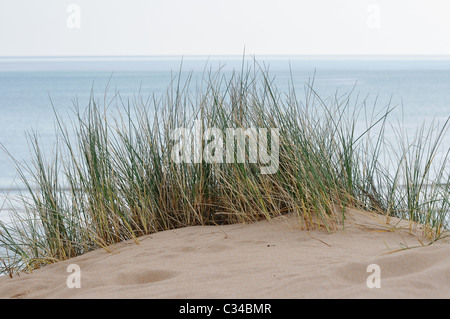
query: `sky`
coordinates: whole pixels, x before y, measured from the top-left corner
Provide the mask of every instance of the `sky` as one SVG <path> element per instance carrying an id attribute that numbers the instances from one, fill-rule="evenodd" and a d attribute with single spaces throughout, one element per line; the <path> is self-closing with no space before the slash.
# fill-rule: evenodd
<path id="1" fill-rule="evenodd" d="M 23 0 L 0 0 L 0 57 L 49 56 L 138 56 L 193 55 L 242 55 L 245 49 L 246 54 L 269 55 L 450 55 L 450 1 L 446 0 L 273 0 Z"/>

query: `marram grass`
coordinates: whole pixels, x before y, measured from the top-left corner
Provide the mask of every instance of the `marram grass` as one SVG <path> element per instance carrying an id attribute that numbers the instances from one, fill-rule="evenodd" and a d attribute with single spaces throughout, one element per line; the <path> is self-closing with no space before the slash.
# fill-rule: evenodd
<path id="1" fill-rule="evenodd" d="M 345 210 L 350 207 L 403 218 L 424 224 L 428 237 L 437 240 L 447 226 L 450 210 L 449 193 L 450 189 L 449 150 L 442 150 L 440 143 L 447 131 L 448 121 L 439 127 L 433 124 L 428 130 L 420 128 L 413 140 L 408 140 L 399 125 L 395 141 L 386 140 L 385 131 L 392 108 L 388 106 L 379 117 L 365 115 L 369 125 L 358 135 L 359 114 L 368 114 L 371 108 L 364 102 L 352 101 L 352 92 L 324 100 L 318 96 L 311 85 L 306 85 L 306 99 L 300 102 L 292 82 L 287 92 L 279 92 L 267 71 L 255 64 L 227 77 L 219 71 L 203 74 L 202 84 L 192 88 L 190 75 L 183 81 L 181 73 L 175 77 L 164 95 L 124 101 L 118 95 L 100 104 L 93 95 L 84 110 L 75 103 L 73 121 L 69 129 L 55 111 L 57 138 L 53 154 L 43 154 L 37 133 L 28 134 L 33 159 L 31 164 L 15 163 L 27 190 L 20 198 L 21 208 L 11 211 L 11 223 L 0 222 L 0 271 L 11 275 L 19 271 L 31 271 L 47 264 L 77 256 L 100 247 L 107 249 L 112 244 L 130 239 L 138 243 L 140 236 L 164 230 L 193 225 L 208 225 L 256 221 L 290 213 L 297 214 L 305 229 L 322 228 L 332 231 L 345 226 Z M 279 128 L 279 168 L 275 174 L 261 174 L 257 163 L 174 163 L 171 157 L 171 132 L 178 127 L 192 128 L 195 121 L 200 121 L 204 128 Z"/>

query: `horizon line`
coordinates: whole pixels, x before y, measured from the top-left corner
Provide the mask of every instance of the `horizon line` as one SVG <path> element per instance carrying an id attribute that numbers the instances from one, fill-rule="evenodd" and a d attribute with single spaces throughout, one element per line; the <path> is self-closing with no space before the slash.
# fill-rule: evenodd
<path id="1" fill-rule="evenodd" d="M 176 54 L 170 55 L 70 55 L 26 56 L 0 56 L 0 61 L 2 62 L 14 60 L 22 61 L 29 60 L 64 60 L 68 59 L 73 60 L 112 60 L 117 59 L 122 60 L 149 59 L 147 60 L 166 59 L 212 59 L 224 58 L 231 59 L 253 58 L 290 59 L 331 60 L 335 59 L 347 60 L 351 59 L 356 60 L 450 60 L 450 55 L 405 55 L 401 54 L 393 55 L 372 55 L 350 54 L 333 55 L 331 54 L 306 55 L 298 54 L 263 54 L 259 55 L 251 54 L 243 54 L 239 55 L 235 54 L 226 54 L 198 55 L 192 54 L 190 55 Z"/>

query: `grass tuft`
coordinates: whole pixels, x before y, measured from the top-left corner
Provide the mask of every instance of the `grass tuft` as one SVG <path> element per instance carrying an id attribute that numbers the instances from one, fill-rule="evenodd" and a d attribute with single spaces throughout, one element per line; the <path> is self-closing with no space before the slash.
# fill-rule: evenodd
<path id="1" fill-rule="evenodd" d="M 31 271 L 47 264 L 81 255 L 91 250 L 127 240 L 138 242 L 140 236 L 160 231 L 193 225 L 208 225 L 258 221 L 289 213 L 297 214 L 305 229 L 323 228 L 331 232 L 344 225 L 346 209 L 350 207 L 403 218 L 423 224 L 429 237 L 436 240 L 447 226 L 450 204 L 449 150 L 441 151 L 440 144 L 450 123 L 420 128 L 412 141 L 398 126 L 395 140 L 388 140 L 385 131 L 392 108 L 388 105 L 379 117 L 372 116 L 365 101 L 354 101 L 352 92 L 324 100 L 315 91 L 311 82 L 306 87 L 306 99 L 300 102 L 292 82 L 287 92 L 279 92 L 267 70 L 254 63 L 227 77 L 221 71 L 204 73 L 201 85 L 191 88 L 192 75 L 183 80 L 181 71 L 173 80 L 163 96 L 137 97 L 133 100 L 123 101 L 118 94 L 101 105 L 92 94 L 88 107 L 82 109 L 75 103 L 73 121 L 69 127 L 55 111 L 55 119 L 58 137 L 53 153 L 46 157 L 40 146 L 39 135 L 35 132 L 28 135 L 33 161 L 27 165 L 13 159 L 19 174 L 27 189 L 20 197 L 21 208 L 11 211 L 11 223 L 0 222 L 0 271 L 11 275 L 20 271 Z M 175 142 L 170 139 L 172 130 L 179 127 L 192 128 L 196 120 L 202 123 L 203 128 L 218 128 L 224 132 L 226 128 L 279 128 L 279 170 L 273 174 L 260 174 L 260 163 L 197 163 L 175 164 L 170 155 Z M 357 128 L 363 114 L 368 124 L 363 130 Z"/>

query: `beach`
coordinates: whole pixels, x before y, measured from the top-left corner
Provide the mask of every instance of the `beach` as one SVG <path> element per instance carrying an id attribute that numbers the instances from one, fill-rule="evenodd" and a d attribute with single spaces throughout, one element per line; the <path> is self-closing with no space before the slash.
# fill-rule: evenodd
<path id="1" fill-rule="evenodd" d="M 191 77 L 180 71 L 159 97 L 118 95 L 100 98 L 93 90 L 83 105 L 74 100 L 71 117 L 55 107 L 53 117 L 45 113 L 47 131 L 36 130 L 28 134 L 28 158 L 2 144 L 15 169 L 0 168 L 0 180 L 4 183 L 0 221 L 0 290 L 0 298 L 271 298 L 450 298 L 449 220 L 448 131 L 450 120 L 446 111 L 434 112 L 418 99 L 419 113 L 408 112 L 423 124 L 405 119 L 406 124 L 399 123 L 392 106 L 374 107 L 352 90 L 321 98 L 308 81 L 303 95 L 297 95 L 293 81 L 278 88 L 267 69 L 254 69 L 249 65 L 239 72 L 218 70 Z M 84 88 L 85 76 L 62 72 L 51 75 L 30 72 L 29 84 L 46 80 L 49 87 L 62 77 L 73 80 L 73 86 L 62 85 L 61 96 L 68 97 Z M 363 69 L 354 74 L 350 64 L 337 76 L 332 69 L 323 86 L 342 87 L 342 75 L 359 77 Z M 364 77 L 372 91 L 387 75 L 385 70 L 374 77 Z M 142 73 L 118 77 L 130 87 Z M 413 74 L 438 79 L 434 72 L 416 70 Z M 14 180 L 12 173 L 19 181 L 15 190 L 5 187 Z M 437 115 L 436 122 L 426 122 L 428 111 Z M 15 124 L 25 111 L 20 110 L 9 121 Z M 9 140 L 12 145 L 26 145 L 19 140 Z M 415 127 L 414 139 L 405 132 Z M 55 135 L 47 134 L 52 121 Z M 402 79 L 410 73 L 398 72 Z M 19 77 L 13 73 L 4 79 Z M 29 100 L 22 105 L 34 105 Z"/>
<path id="2" fill-rule="evenodd" d="M 289 214 L 272 219 L 246 224 L 241 223 L 221 226 L 193 226 L 160 232 L 139 238 L 139 244 L 129 240 L 109 247 L 110 253 L 103 249 L 98 249 L 78 257 L 48 265 L 29 274 L 22 273 L 12 279 L 7 276 L 0 277 L 0 298 L 214 298 L 432 298 L 450 298 L 450 238 L 443 238 L 431 244 L 424 235 L 423 226 L 395 218 L 356 210 L 348 210 L 344 227 L 330 233 L 323 229 L 305 230 L 295 215 Z M 72 273 L 68 271 L 68 265 L 78 265 L 80 272 L 80 288 L 68 288 L 67 279 Z M 369 288 L 371 272 L 369 265 L 379 265 L 379 287 Z"/>
<path id="3" fill-rule="evenodd" d="M 173 315 L 272 314 L 282 318 L 281 310 L 301 315 L 300 299 L 378 299 L 423 299 L 450 299 L 450 42 L 443 41 L 450 31 L 449 2 L 403 1 L 375 3 L 354 0 L 313 2 L 303 1 L 104 1 L 69 3 L 45 0 L 26 3 L 10 1 L 0 12 L 0 87 L 0 299 L 145 299 L 149 311 Z M 294 308 L 276 306 L 289 301 Z"/>

